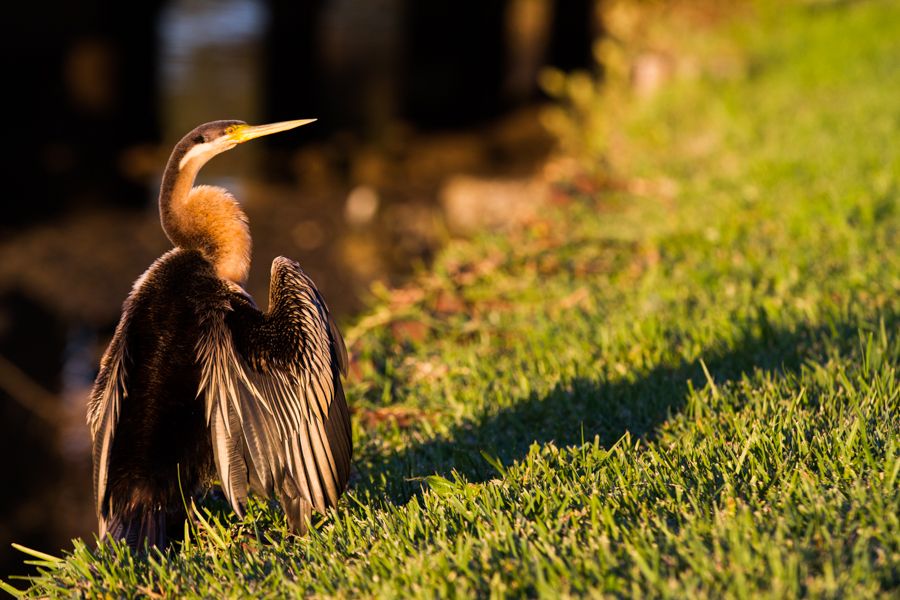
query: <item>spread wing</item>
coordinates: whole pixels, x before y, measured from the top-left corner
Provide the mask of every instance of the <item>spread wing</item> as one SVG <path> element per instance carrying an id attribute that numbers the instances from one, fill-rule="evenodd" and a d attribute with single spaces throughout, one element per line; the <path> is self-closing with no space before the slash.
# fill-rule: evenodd
<path id="1" fill-rule="evenodd" d="M 149 489 L 135 488 L 134 481 L 147 475 L 123 467 L 120 458 L 142 444 L 145 453 L 154 450 L 136 438 L 135 422 L 143 423 L 143 417 L 154 411 L 148 400 L 161 393 L 170 393 L 176 386 L 164 380 L 166 373 L 194 377 L 196 368 L 184 367 L 193 357 L 170 345 L 174 333 L 191 340 L 196 334 L 196 325 L 185 325 L 193 320 L 196 310 L 193 303 L 181 298 L 198 295 L 214 297 L 219 285 L 208 262 L 197 252 L 173 249 L 155 261 L 135 283 L 123 306 L 123 312 L 112 339 L 101 361 L 100 368 L 88 401 L 88 423 L 92 438 L 93 464 L 93 488 L 101 538 L 109 534 L 116 538 L 125 537 L 133 548 L 139 547 L 144 539 L 160 547 L 165 544 L 165 529 L 159 527 L 158 510 L 151 517 L 143 513 L 139 496 L 146 498 Z M 151 432 L 159 423 L 148 423 Z M 162 367 L 171 362 L 170 370 Z"/>
<path id="2" fill-rule="evenodd" d="M 280 256 L 273 261 L 268 312 L 261 313 L 248 297 L 235 291 L 230 295 L 227 308 L 205 315 L 198 352 L 202 373 L 199 393 L 204 394 L 215 460 L 224 491 L 235 511 L 242 515 L 249 489 L 278 497 L 291 524 L 303 533 L 313 508 L 320 511 L 335 506 L 348 481 L 352 448 L 350 419 L 339 376 L 346 371 L 347 359 L 343 341 L 314 285 L 296 263 Z"/>
<path id="3" fill-rule="evenodd" d="M 100 532 L 101 538 L 105 531 L 107 511 L 107 486 L 110 458 L 115 431 L 122 400 L 127 395 L 126 382 L 126 346 L 131 314 L 129 298 L 112 340 L 101 361 L 100 369 L 88 402 L 88 424 L 92 435 L 93 465 L 93 491 L 101 528 Z"/>

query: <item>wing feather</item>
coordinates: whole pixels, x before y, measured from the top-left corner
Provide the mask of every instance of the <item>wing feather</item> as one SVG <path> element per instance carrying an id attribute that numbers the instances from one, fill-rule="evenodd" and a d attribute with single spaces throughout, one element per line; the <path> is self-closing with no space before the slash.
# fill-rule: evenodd
<path id="1" fill-rule="evenodd" d="M 92 390 L 88 405 L 88 421 L 93 443 L 93 483 L 95 503 L 100 519 L 102 537 L 107 509 L 107 487 L 111 452 L 122 401 L 127 396 L 126 381 L 127 337 L 132 313 L 131 308 L 132 300 L 131 295 L 125 302 L 122 317 L 117 325 L 113 338 L 102 359 L 99 372 Z M 134 288 L 138 289 L 142 280 L 138 280 Z"/>
<path id="2" fill-rule="evenodd" d="M 204 394 L 217 467 L 224 491 L 236 511 L 241 512 L 254 475 L 263 489 L 258 491 L 278 496 L 293 527 L 304 532 L 311 508 L 322 511 L 335 506 L 348 481 L 352 448 L 350 421 L 340 377 L 347 367 L 346 347 L 316 287 L 295 262 L 279 257 L 273 262 L 269 312 L 261 313 L 243 293 L 232 292 L 227 308 L 204 316 L 204 333 L 197 350 L 202 373 L 198 394 Z"/>
<path id="3" fill-rule="evenodd" d="M 236 411 L 226 411 L 217 406 L 213 411 L 210 427 L 215 463 L 220 466 L 220 475 L 226 495 L 229 499 L 234 499 L 233 505 L 237 513 L 243 517 L 243 510 L 248 494 L 248 482 L 249 478 L 248 467 L 243 458 L 243 452 L 244 442 L 241 436 L 240 424 Z"/>

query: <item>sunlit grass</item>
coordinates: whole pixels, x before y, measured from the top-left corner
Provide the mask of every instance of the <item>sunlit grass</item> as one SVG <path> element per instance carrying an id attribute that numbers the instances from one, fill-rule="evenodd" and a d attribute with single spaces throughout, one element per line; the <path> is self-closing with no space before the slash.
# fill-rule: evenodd
<path id="1" fill-rule="evenodd" d="M 634 104 L 622 126 L 629 134 L 632 173 L 648 183 L 643 194 L 577 195 L 522 231 L 451 244 L 405 292 L 385 293 L 375 310 L 391 317 L 357 333 L 356 380 L 348 395 L 356 409 L 357 470 L 342 506 L 302 539 L 289 534 L 279 509 L 257 503 L 241 523 L 214 501 L 197 510 L 181 548 L 139 559 L 120 546 L 77 542 L 62 558 L 32 553 L 41 574 L 30 582 L 29 596 L 280 597 L 287 595 L 423 597 L 611 595 L 621 597 L 896 597 L 900 584 L 900 337 L 897 333 L 900 299 L 900 5 L 872 2 L 788 12 L 740 30 L 749 67 L 738 75 L 707 75 L 673 84 L 653 100 Z"/>

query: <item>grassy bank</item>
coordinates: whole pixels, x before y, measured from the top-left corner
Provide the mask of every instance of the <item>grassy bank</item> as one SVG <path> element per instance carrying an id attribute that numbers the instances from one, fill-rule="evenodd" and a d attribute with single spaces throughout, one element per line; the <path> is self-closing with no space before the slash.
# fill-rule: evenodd
<path id="1" fill-rule="evenodd" d="M 453 244 L 409 287 L 384 293 L 369 316 L 354 327 L 356 370 L 348 397 L 356 409 L 357 472 L 342 506 L 305 539 L 287 535 L 280 511 L 259 505 L 241 524 L 213 505 L 180 551 L 139 561 L 120 548 L 79 544 L 61 559 L 46 557 L 31 596 L 90 594 L 224 597 L 299 594 L 354 596 L 586 595 L 703 597 L 818 596 L 890 597 L 900 590 L 900 335 L 900 4 L 867 2 L 757 14 L 752 22 L 696 34 L 735 40 L 743 67 L 682 78 L 622 111 L 624 191 L 598 191 L 561 181 L 557 202 L 526 227 Z"/>

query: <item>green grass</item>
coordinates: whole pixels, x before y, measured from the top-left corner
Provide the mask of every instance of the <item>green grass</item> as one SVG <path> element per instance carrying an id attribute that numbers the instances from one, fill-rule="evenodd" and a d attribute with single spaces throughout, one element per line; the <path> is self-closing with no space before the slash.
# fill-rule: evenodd
<path id="1" fill-rule="evenodd" d="M 520 231 L 451 244 L 406 292 L 384 292 L 367 323 L 392 322 L 357 328 L 356 379 L 348 396 L 356 408 L 357 471 L 344 502 L 305 539 L 289 535 L 279 510 L 261 504 L 240 524 L 214 502 L 202 509 L 184 548 L 139 560 L 120 547 L 79 543 L 60 559 L 36 555 L 41 574 L 31 581 L 28 596 L 88 595 L 198 597 L 313 595 L 382 597 L 489 596 L 737 597 L 897 597 L 900 592 L 900 244 L 900 4 L 870 2 L 778 11 L 726 31 L 696 33 L 734 39 L 748 60 L 744 72 L 703 75 L 671 85 L 652 100 L 633 103 L 620 124 L 629 141 L 621 160 L 648 193 L 568 194 L 569 201 Z"/>

